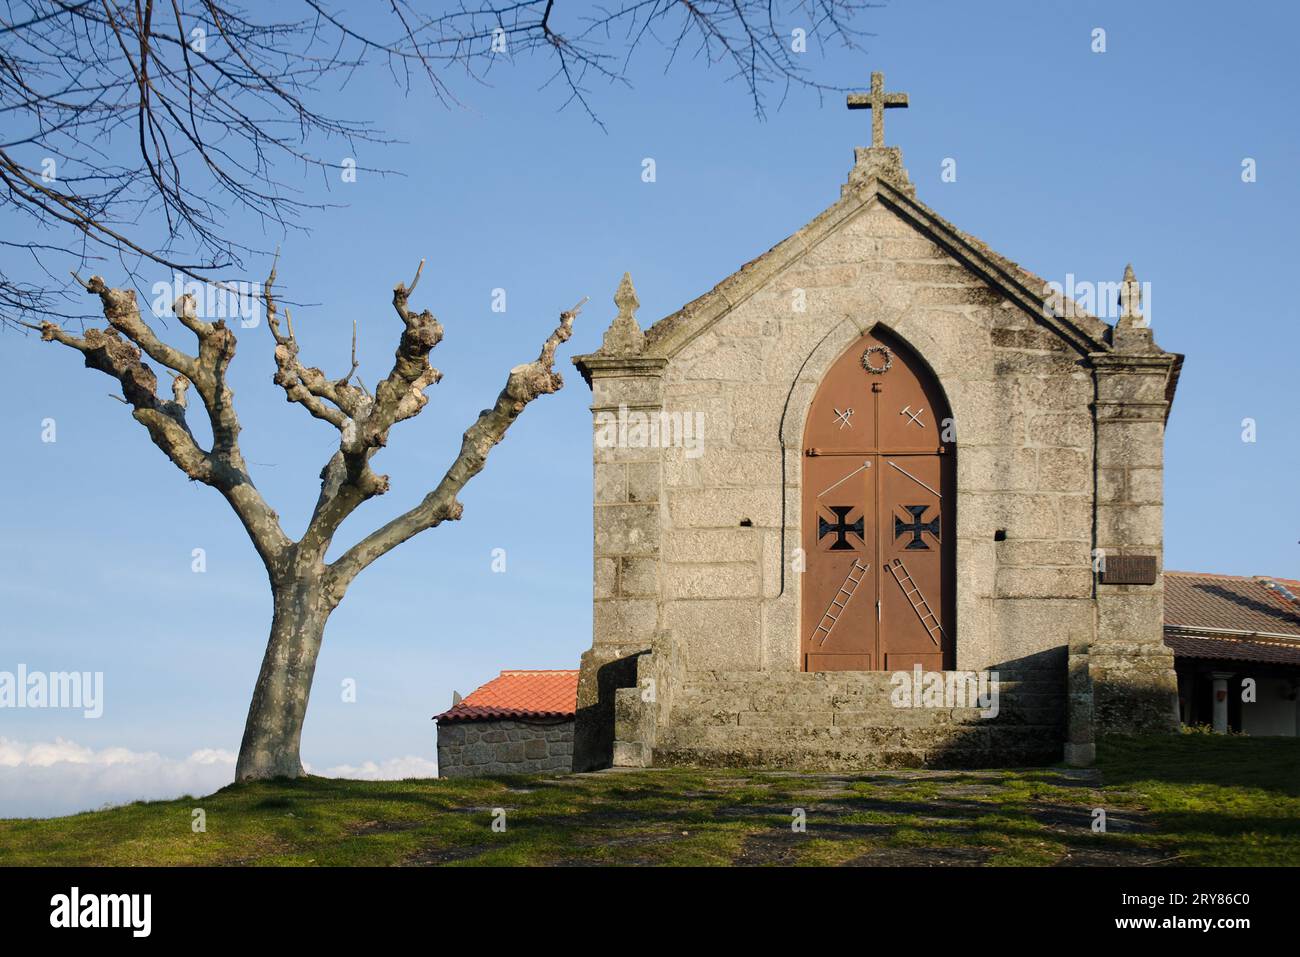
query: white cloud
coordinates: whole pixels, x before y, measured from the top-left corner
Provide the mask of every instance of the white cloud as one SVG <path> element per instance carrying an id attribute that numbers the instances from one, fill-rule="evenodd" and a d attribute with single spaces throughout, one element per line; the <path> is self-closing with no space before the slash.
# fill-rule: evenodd
<path id="1" fill-rule="evenodd" d="M 378 762 L 366 761 L 357 766 L 343 764 L 329 768 L 319 773 L 327 777 L 333 777 L 372 780 L 398 780 L 410 778 L 433 778 L 437 776 L 437 766 L 436 762 L 413 755 L 408 755 Z"/>
<path id="2" fill-rule="evenodd" d="M 187 795 L 204 796 L 234 781 L 236 753 L 219 749 L 199 749 L 182 759 L 167 758 L 155 752 L 138 752 L 122 747 L 91 748 L 60 737 L 51 742 L 25 743 L 0 736 L 0 817 L 46 817 L 64 815 L 139 800 L 167 800 Z M 337 765 L 319 772 L 306 765 L 309 771 L 327 776 L 372 780 L 436 777 L 436 762 L 410 755 L 380 761 L 364 761 L 358 765 Z"/>
<path id="3" fill-rule="evenodd" d="M 59 737 L 50 742 L 27 743 L 0 737 L 0 817 L 44 817 L 62 815 L 137 800 L 171 799 L 188 794 L 205 795 L 234 781 L 235 753 L 216 749 L 198 749 L 182 760 L 167 758 L 155 752 L 136 752 L 119 746 L 96 750 Z"/>

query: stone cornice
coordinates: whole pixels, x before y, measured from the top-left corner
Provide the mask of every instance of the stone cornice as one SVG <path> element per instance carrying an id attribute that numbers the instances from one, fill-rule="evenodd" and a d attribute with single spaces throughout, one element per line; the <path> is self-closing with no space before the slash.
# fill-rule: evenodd
<path id="1" fill-rule="evenodd" d="M 638 355 L 609 355 L 598 353 L 573 356 L 572 361 L 590 388 L 593 378 L 620 377 L 660 377 L 668 361 L 666 357 Z"/>
<path id="2" fill-rule="evenodd" d="M 1132 421 L 1142 420 L 1143 416 L 1122 416 L 1114 414 L 1114 410 L 1120 408 L 1144 408 L 1152 410 L 1163 409 L 1158 420 L 1167 423 L 1172 407 L 1173 399 L 1183 360 L 1182 354 L 1157 352 L 1151 353 L 1129 353 L 1110 351 L 1102 353 L 1093 353 L 1088 356 L 1097 376 L 1161 375 L 1165 378 L 1164 401 L 1160 403 L 1144 402 L 1131 402 L 1113 399 L 1098 400 L 1093 404 L 1097 421 L 1115 421 L 1121 419 Z"/>
<path id="3" fill-rule="evenodd" d="M 1161 374 L 1166 373 L 1174 364 L 1177 358 L 1173 353 L 1127 353 L 1108 351 L 1091 353 L 1087 356 L 1097 370 L 1109 373 Z"/>

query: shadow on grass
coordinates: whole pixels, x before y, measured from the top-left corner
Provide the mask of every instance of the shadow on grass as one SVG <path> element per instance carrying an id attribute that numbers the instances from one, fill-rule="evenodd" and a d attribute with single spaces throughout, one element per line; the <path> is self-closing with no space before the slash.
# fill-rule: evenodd
<path id="1" fill-rule="evenodd" d="M 1300 797 L 1300 738 L 1255 738 L 1236 735 L 1185 733 L 1180 735 L 1146 736 L 1110 736 L 1102 739 L 1098 747 L 1098 762 L 1107 787 L 1127 786 L 1142 782 L 1264 789 L 1292 797 Z"/>

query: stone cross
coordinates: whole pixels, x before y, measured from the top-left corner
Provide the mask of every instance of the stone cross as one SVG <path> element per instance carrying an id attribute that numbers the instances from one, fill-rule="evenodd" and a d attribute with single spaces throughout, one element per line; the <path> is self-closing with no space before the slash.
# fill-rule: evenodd
<path id="1" fill-rule="evenodd" d="M 872 109 L 872 147 L 884 147 L 884 110 L 888 108 L 906 108 L 908 104 L 908 95 L 904 93 L 885 93 L 883 73 L 874 71 L 871 75 L 871 93 L 850 93 L 847 98 L 848 109 Z"/>

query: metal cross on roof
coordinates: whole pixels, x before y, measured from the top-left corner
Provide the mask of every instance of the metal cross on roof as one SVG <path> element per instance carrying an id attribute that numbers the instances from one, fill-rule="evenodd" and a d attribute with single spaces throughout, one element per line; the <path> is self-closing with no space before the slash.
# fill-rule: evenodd
<path id="1" fill-rule="evenodd" d="M 850 93 L 847 98 L 848 109 L 872 109 L 872 147 L 884 147 L 883 113 L 886 108 L 907 108 L 909 96 L 905 93 L 885 93 L 883 72 L 872 72 L 871 77 L 871 93 Z"/>

